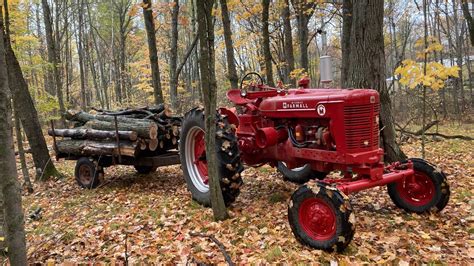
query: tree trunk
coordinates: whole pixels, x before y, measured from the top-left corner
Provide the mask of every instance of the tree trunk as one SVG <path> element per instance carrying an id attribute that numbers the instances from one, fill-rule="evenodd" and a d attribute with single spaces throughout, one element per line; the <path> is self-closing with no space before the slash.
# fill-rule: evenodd
<path id="1" fill-rule="evenodd" d="M 359 88 L 370 88 L 375 89 L 379 92 L 380 96 L 381 109 L 380 114 L 380 128 L 382 128 L 381 134 L 386 161 L 390 162 L 400 160 L 406 158 L 396 142 L 396 137 L 389 93 L 386 84 L 383 27 L 384 1 L 378 0 L 359 0 L 353 2 L 353 15 L 350 45 L 350 60 L 348 72 L 348 79 L 350 87 Z"/>
<path id="2" fill-rule="evenodd" d="M 61 74 L 59 70 L 60 61 L 59 56 L 59 52 L 56 46 L 56 43 L 53 37 L 52 21 L 50 9 L 47 0 L 42 0 L 42 4 L 44 19 L 47 46 L 48 54 L 48 61 L 52 66 L 55 89 L 56 95 L 58 99 L 59 105 L 59 109 L 62 123 L 64 124 L 64 120 L 63 116 L 65 109 L 63 100 L 62 87 Z"/>
<path id="3" fill-rule="evenodd" d="M 85 67 L 84 57 L 83 26 L 83 12 L 78 12 L 78 21 L 77 30 L 78 34 L 77 35 L 77 46 L 79 62 L 80 81 L 81 103 L 81 110 L 87 110 L 88 103 L 87 98 L 87 82 L 85 76 L 85 71 L 87 71 Z M 83 0 L 78 0 L 78 4 L 82 10 L 83 5 Z M 45 1 L 47 0 L 42 0 Z"/>
<path id="4" fill-rule="evenodd" d="M 239 87 L 238 82 L 239 82 L 237 73 L 236 68 L 234 54 L 234 50 L 232 38 L 231 24 L 226 0 L 220 0 L 222 20 L 224 32 L 224 38 L 226 49 L 226 54 L 228 73 L 228 77 L 232 88 L 234 89 Z"/>
<path id="5" fill-rule="evenodd" d="M 174 5 L 172 9 L 171 33 L 171 37 L 170 60 L 170 96 L 171 106 L 173 110 L 177 110 L 177 95 L 178 79 L 177 75 L 178 45 L 178 28 L 179 4 L 179 0 L 174 0 Z"/>
<path id="6" fill-rule="evenodd" d="M 455 85 L 460 94 L 461 100 L 461 104 L 459 110 L 459 119 L 464 111 L 465 103 L 464 91 L 463 78 L 463 48 L 464 32 L 462 28 L 464 28 L 463 22 L 459 21 L 457 1 L 456 0 L 452 0 L 453 15 L 453 19 L 455 38 L 455 49 L 456 63 L 459 68 L 458 73 L 459 77 L 454 79 L 455 81 Z"/>
<path id="7" fill-rule="evenodd" d="M 19 117 L 18 111 L 16 109 L 14 110 L 15 128 L 16 138 L 17 140 L 18 154 L 20 158 L 20 162 L 24 183 L 26 186 L 28 190 L 28 192 L 32 193 L 33 191 L 33 187 L 30 178 L 26 162 L 25 153 L 23 145 L 23 140 L 21 128 L 21 123 Z"/>
<path id="8" fill-rule="evenodd" d="M 294 58 L 293 43 L 291 23 L 291 17 L 289 5 L 289 0 L 284 0 L 284 5 L 282 9 L 283 30 L 284 34 L 284 55 L 286 62 L 284 77 L 286 78 L 285 82 L 290 84 L 295 85 L 295 80 L 290 78 L 290 73 L 294 70 L 295 66 Z"/>
<path id="9" fill-rule="evenodd" d="M 2 6 L 0 5 L 0 41 L 0 112 L 1 114 L 0 119 L 0 185 L 3 202 L 4 222 L 6 230 L 9 263 L 12 265 L 27 265 L 27 255 L 22 204 L 20 189 L 17 176 L 17 172 L 13 144 L 11 121 L 11 96 L 9 90 L 9 84 L 5 54 L 4 31 Z M 6 0 L 4 1 L 5 11 L 7 12 Z"/>
<path id="10" fill-rule="evenodd" d="M 308 24 L 311 17 L 314 12 L 315 3 L 311 1 L 305 0 L 292 0 L 293 6 L 296 12 L 297 23 L 298 27 L 298 34 L 300 53 L 300 68 L 304 68 L 306 72 L 309 71 L 308 48 Z"/>
<path id="11" fill-rule="evenodd" d="M 206 149 L 208 168 L 209 182 L 211 202 L 215 220 L 223 220 L 228 218 L 228 214 L 224 202 L 220 186 L 219 176 L 217 166 L 217 156 L 215 152 L 216 142 L 216 106 L 217 82 L 215 76 L 215 62 L 214 39 L 214 28 L 212 12 L 214 0 L 198 0 L 197 5 L 198 33 L 200 40 L 200 63 L 202 86 L 204 98 L 205 114 L 205 122 L 206 132 L 205 136 L 206 142 Z"/>
<path id="12" fill-rule="evenodd" d="M 348 73 L 350 57 L 350 41 L 352 25 L 352 15 L 353 17 L 352 2 L 354 0 L 343 0 L 342 10 L 343 14 L 343 20 L 341 40 L 342 57 L 341 62 L 341 86 L 345 88 L 351 83 L 348 79 Z"/>
<path id="13" fill-rule="evenodd" d="M 470 12 L 469 8 L 469 4 L 468 0 L 463 0 L 461 2 L 463 13 L 467 23 L 469 32 L 471 46 L 474 46 L 474 20 Z"/>
<path id="14" fill-rule="evenodd" d="M 37 180 L 41 179 L 45 180 L 53 176 L 56 177 L 61 177 L 61 175 L 56 169 L 50 158 L 48 149 L 42 132 L 37 113 L 26 82 L 22 73 L 21 68 L 12 48 L 8 36 L 5 37 L 6 42 L 6 59 L 8 71 L 9 86 L 14 99 L 14 108 L 18 110 L 27 110 L 19 113 L 19 117 L 20 119 L 28 139 L 33 156 L 34 163 L 37 170 Z"/>
<path id="15" fill-rule="evenodd" d="M 268 30 L 269 24 L 269 14 L 270 0 L 262 0 L 262 9 L 263 7 L 262 16 L 262 45 L 265 63 L 265 71 L 268 85 L 273 87 L 274 85 L 273 75 L 272 62 L 272 57 L 270 47 L 270 41 L 269 28 Z"/>
<path id="16" fill-rule="evenodd" d="M 143 13 L 145 24 L 147 36 L 149 53 L 149 57 L 152 73 L 152 83 L 154 91 L 154 100 L 155 104 L 165 103 L 164 102 L 162 90 L 161 83 L 160 71 L 158 61 L 158 55 L 156 43 L 156 38 L 154 21 L 151 0 L 143 0 Z"/>

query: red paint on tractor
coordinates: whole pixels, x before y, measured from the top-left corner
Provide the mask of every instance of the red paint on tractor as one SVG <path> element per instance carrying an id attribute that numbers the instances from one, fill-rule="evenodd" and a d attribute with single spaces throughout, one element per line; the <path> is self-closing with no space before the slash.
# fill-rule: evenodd
<path id="1" fill-rule="evenodd" d="M 413 175 L 399 181 L 396 187 L 399 193 L 400 197 L 408 203 L 414 206 L 422 206 L 427 204 L 432 201 L 435 194 L 435 186 L 432 180 L 426 174 L 419 172 L 415 171 Z"/>
<path id="2" fill-rule="evenodd" d="M 318 198 L 306 198 L 301 204 L 298 211 L 299 219 L 301 222 L 302 227 L 306 234 L 315 240 L 322 241 L 330 239 L 336 234 L 336 216 L 332 208 L 328 204 L 328 203 Z"/>
<path id="3" fill-rule="evenodd" d="M 290 89 L 286 91 L 279 88 L 272 88 L 266 85 L 256 85 L 250 90 L 230 90 L 227 94 L 230 101 L 239 106 L 237 134 L 241 156 L 245 163 L 249 165 L 258 165 L 268 163 L 275 166 L 279 160 L 289 165 L 303 165 L 309 163 L 315 171 L 328 172 L 335 170 L 342 171 L 347 176 L 357 176 L 349 181 L 335 181 L 344 193 L 352 193 L 363 189 L 387 184 L 413 175 L 412 166 L 403 168 L 393 166 L 385 168 L 383 162 L 383 150 L 379 148 L 379 115 L 380 105 L 377 91 L 369 89 L 312 89 L 304 88 Z"/>
<path id="4" fill-rule="evenodd" d="M 194 142 L 194 155 L 195 160 L 194 164 L 195 164 L 203 181 L 204 184 L 208 184 L 208 170 L 206 157 L 205 142 L 205 135 L 204 131 L 201 130 L 200 132 L 196 134 Z"/>

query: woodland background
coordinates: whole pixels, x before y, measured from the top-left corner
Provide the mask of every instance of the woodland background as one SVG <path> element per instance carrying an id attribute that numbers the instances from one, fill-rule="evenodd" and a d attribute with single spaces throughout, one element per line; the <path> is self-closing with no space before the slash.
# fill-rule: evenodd
<path id="1" fill-rule="evenodd" d="M 79 107 L 86 109 L 93 107 L 110 109 L 119 107 L 149 105 L 154 102 L 147 36 L 142 12 L 143 2 L 130 0 L 104 1 L 83 0 L 46 2 L 50 14 L 48 20 L 44 15 L 44 1 L 9 0 L 12 46 L 16 53 L 42 121 L 58 117 L 59 106 L 57 84 L 62 95 L 64 108 Z M 311 79 L 312 87 L 321 87 L 319 80 L 319 57 L 326 53 L 334 58 L 334 81 L 332 87 L 341 86 L 341 42 L 343 9 L 340 4 L 335 5 L 321 1 L 310 1 L 300 8 L 303 2 L 271 1 L 268 19 L 272 74 L 269 84 L 282 80 L 284 84 L 290 84 L 290 77 L 301 77 L 306 73 Z M 192 1 L 176 1 L 153 2 L 152 8 L 156 34 L 161 88 L 165 102 L 170 103 L 177 113 L 181 113 L 191 106 L 198 104 L 200 88 L 196 31 L 196 8 Z M 460 77 L 450 80 L 443 89 L 428 93 L 429 111 L 435 117 L 461 119 L 470 119 L 467 115 L 473 106 L 472 77 L 472 47 L 469 43 L 469 20 L 464 17 L 461 1 L 428 0 L 428 34 L 444 46 L 443 50 L 435 52 L 433 59 L 447 66 L 457 65 L 460 69 Z M 386 62 L 386 75 L 397 120 L 405 120 L 419 117 L 416 107 L 420 100 L 419 90 L 411 90 L 400 84 L 394 72 L 404 59 L 416 58 L 417 49 L 416 42 L 424 37 L 424 28 L 421 1 L 385 1 L 384 28 L 384 38 Z M 265 56 L 262 51 L 262 6 L 260 1 L 226 0 L 232 35 L 237 78 L 250 71 L 265 72 Z M 231 86 L 227 73 L 225 34 L 221 17 L 222 10 L 216 3 L 215 10 L 216 77 L 218 85 L 218 104 L 225 104 L 225 93 Z M 327 47 L 322 45 L 320 30 L 327 31 Z M 287 42 L 291 38 L 293 56 L 289 59 Z M 53 60 L 57 62 L 59 81 L 55 80 Z M 292 36 L 285 35 L 288 25 Z"/>

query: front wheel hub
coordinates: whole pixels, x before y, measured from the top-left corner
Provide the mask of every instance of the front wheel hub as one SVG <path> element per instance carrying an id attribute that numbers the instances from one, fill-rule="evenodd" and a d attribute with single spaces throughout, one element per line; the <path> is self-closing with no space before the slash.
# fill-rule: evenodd
<path id="1" fill-rule="evenodd" d="M 336 231 L 336 216 L 333 210 L 329 204 L 321 199 L 317 198 L 310 198 L 303 201 L 299 209 L 299 216 L 300 222 L 304 231 L 312 238 L 316 240 L 326 240 L 330 239 L 335 235 Z"/>
<path id="2" fill-rule="evenodd" d="M 406 178 L 402 181 L 397 184 L 397 188 L 402 199 L 415 206 L 423 206 L 431 202 L 435 194 L 435 186 L 433 182 L 429 176 L 423 172 L 415 171 L 413 177 Z"/>

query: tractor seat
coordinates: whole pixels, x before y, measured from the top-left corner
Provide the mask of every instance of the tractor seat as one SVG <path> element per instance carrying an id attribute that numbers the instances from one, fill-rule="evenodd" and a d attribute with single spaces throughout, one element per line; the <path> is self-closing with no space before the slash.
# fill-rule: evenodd
<path id="1" fill-rule="evenodd" d="M 254 103 L 255 100 L 253 100 L 247 99 L 241 96 L 241 91 L 238 89 L 232 89 L 227 92 L 227 98 L 232 102 L 237 105 L 245 105 L 250 103 Z"/>

